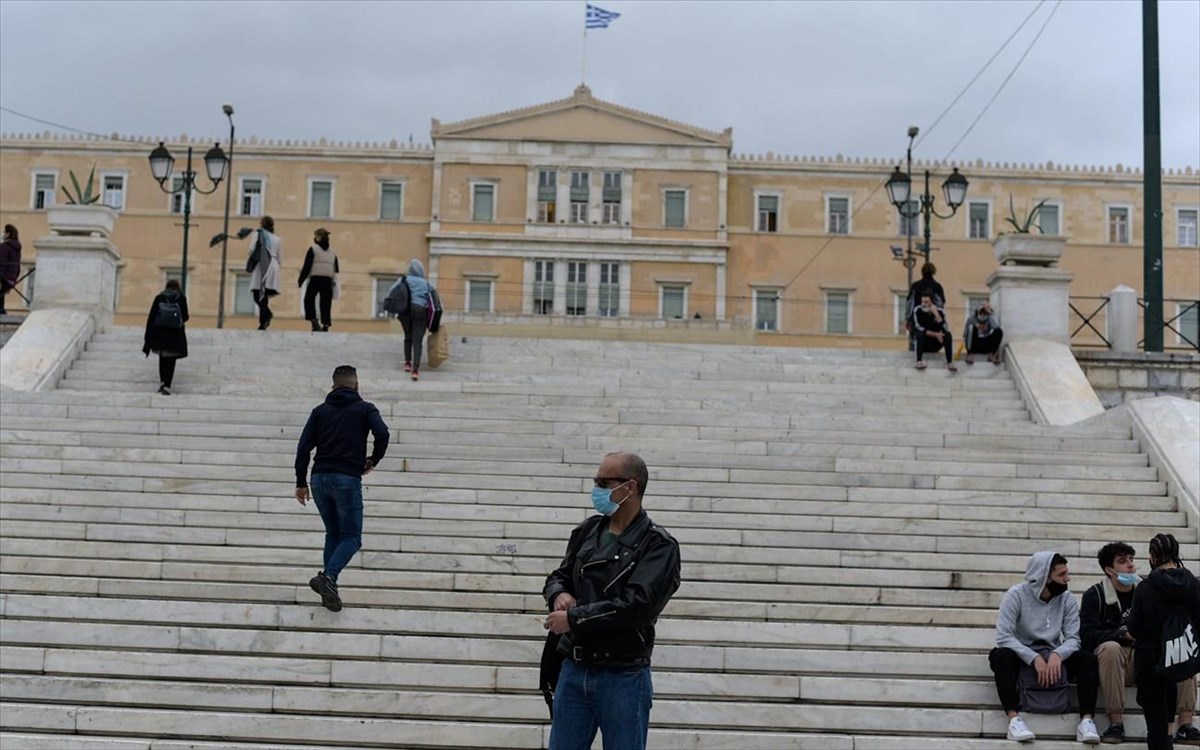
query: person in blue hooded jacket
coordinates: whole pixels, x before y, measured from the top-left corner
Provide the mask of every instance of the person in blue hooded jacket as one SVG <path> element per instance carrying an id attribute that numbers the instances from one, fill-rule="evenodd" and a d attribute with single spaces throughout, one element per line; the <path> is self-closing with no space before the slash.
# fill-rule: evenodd
<path id="1" fill-rule="evenodd" d="M 409 265 L 407 275 L 397 281 L 393 288 L 399 284 L 407 284 L 409 291 L 409 309 L 407 315 L 401 313 L 399 317 L 404 333 L 404 370 L 411 373 L 411 379 L 415 381 L 419 379 L 419 372 L 424 339 L 429 322 L 430 286 L 426 278 L 425 271 L 422 262 L 414 258 Z"/>
<path id="2" fill-rule="evenodd" d="M 1079 604 L 1067 590 L 1070 578 L 1067 558 L 1054 551 L 1039 551 L 1029 558 L 1023 582 L 1008 589 L 1001 602 L 996 627 L 996 647 L 990 651 L 989 660 L 1002 706 L 1009 719 L 1007 738 L 1019 742 L 1030 742 L 1036 738 L 1019 714 L 1021 708 L 1018 682 L 1021 666 L 1028 665 L 1036 669 L 1039 685 L 1049 686 L 1059 682 L 1064 665 L 1070 681 L 1077 683 L 1080 708 L 1080 720 L 1076 732 L 1076 740 L 1088 744 L 1099 744 L 1100 738 L 1093 719 L 1098 693 L 1098 667 L 1095 655 L 1081 649 Z M 1038 652 L 1042 649 L 1051 649 L 1050 655 L 1045 658 Z"/>

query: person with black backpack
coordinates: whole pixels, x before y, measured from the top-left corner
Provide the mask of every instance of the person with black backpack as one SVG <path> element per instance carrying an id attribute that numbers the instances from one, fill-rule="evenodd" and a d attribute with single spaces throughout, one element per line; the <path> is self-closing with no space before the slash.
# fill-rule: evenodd
<path id="1" fill-rule="evenodd" d="M 1171 534 L 1158 534 L 1149 543 L 1149 557 L 1152 573 L 1136 588 L 1127 626 L 1134 639 L 1134 668 L 1138 704 L 1142 707 L 1147 729 L 1147 745 L 1150 750 L 1168 750 L 1174 746 L 1170 725 L 1177 703 L 1177 683 L 1200 673 L 1200 634 L 1196 631 L 1200 622 L 1200 582 L 1182 565 L 1178 541 Z"/>
<path id="2" fill-rule="evenodd" d="M 427 331 L 436 331 L 441 312 L 441 305 L 435 290 L 426 278 L 424 267 L 420 260 L 414 259 L 409 264 L 407 276 L 402 275 L 390 289 L 384 303 L 385 311 L 398 317 L 404 332 L 403 350 L 404 356 L 404 371 L 410 373 L 413 381 L 418 381 L 424 338 Z"/>
<path id="3" fill-rule="evenodd" d="M 183 294 L 178 280 L 172 279 L 167 281 L 165 289 L 155 297 L 150 307 L 145 330 L 143 352 L 148 357 L 153 350 L 159 357 L 160 386 L 157 393 L 170 396 L 177 360 L 188 357 L 188 349 L 185 325 L 189 318 L 187 300 Z"/>

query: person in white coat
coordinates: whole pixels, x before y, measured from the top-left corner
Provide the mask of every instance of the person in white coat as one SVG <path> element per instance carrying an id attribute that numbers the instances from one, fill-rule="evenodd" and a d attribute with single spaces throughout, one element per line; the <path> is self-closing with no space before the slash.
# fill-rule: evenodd
<path id="1" fill-rule="evenodd" d="M 274 234 L 274 222 L 271 216 L 262 216 L 260 223 L 260 229 L 252 235 L 249 253 L 252 258 L 257 254 L 257 261 L 251 270 L 250 287 L 254 301 L 259 309 L 259 330 L 264 330 L 269 327 L 273 314 L 269 307 L 269 298 L 279 294 L 281 287 L 282 242 L 278 236 Z"/>

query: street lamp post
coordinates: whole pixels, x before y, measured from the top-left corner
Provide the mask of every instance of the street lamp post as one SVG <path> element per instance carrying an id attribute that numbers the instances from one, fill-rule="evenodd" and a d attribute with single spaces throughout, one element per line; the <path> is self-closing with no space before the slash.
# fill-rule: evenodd
<path id="1" fill-rule="evenodd" d="M 924 191 L 919 197 L 919 204 L 916 208 L 912 204 L 912 187 L 911 158 L 912 140 L 917 134 L 917 127 L 910 127 L 908 132 L 910 139 L 907 162 L 907 171 L 903 173 L 898 165 L 886 183 L 889 199 L 901 214 L 910 221 L 918 215 L 923 215 L 924 243 L 922 249 L 925 262 L 929 262 L 931 249 L 931 217 L 935 216 L 944 220 L 953 217 L 964 202 L 969 183 L 956 167 L 942 185 L 944 199 L 951 212 L 946 215 L 939 214 L 934 208 L 935 198 L 930 190 L 931 170 L 925 170 L 924 179 Z M 912 257 L 911 232 L 907 232 L 909 239 L 908 257 Z"/>
<path id="2" fill-rule="evenodd" d="M 196 183 L 197 174 L 193 169 L 193 148 L 188 146 L 186 167 L 181 176 L 181 183 L 178 189 L 166 188 L 165 183 L 170 177 L 175 159 L 166 148 L 162 141 L 148 156 L 152 173 L 162 190 L 171 195 L 182 193 L 184 198 L 183 246 L 180 285 L 184 295 L 187 289 L 187 273 L 191 196 L 193 190 L 202 194 L 210 194 L 215 192 L 221 180 L 225 177 L 228 166 L 228 160 L 218 143 L 204 155 L 204 159 L 207 175 L 214 185 L 209 191 L 201 190 Z"/>
<path id="3" fill-rule="evenodd" d="M 227 257 L 229 234 L 230 208 L 235 129 L 232 117 L 235 108 L 230 104 L 223 104 L 223 111 L 229 120 L 230 126 L 228 159 L 229 163 L 228 179 L 226 181 L 226 189 L 222 238 L 222 247 L 219 282 L 217 328 L 223 328 L 225 316 L 225 296 L 227 265 Z"/>

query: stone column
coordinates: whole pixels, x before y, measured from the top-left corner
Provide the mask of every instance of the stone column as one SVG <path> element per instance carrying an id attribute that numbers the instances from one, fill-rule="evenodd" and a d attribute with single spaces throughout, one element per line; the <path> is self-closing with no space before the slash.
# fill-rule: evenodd
<path id="1" fill-rule="evenodd" d="M 1001 235 L 994 243 L 995 254 L 1001 265 L 987 279 L 991 301 L 1004 332 L 1004 342 L 1008 343 L 1027 338 L 1042 338 L 1068 343 L 1070 337 L 1068 295 L 1072 274 L 1056 267 L 1065 242 L 1063 237 L 1019 234 Z"/>
<path id="2" fill-rule="evenodd" d="M 1136 353 L 1139 332 L 1138 319 L 1137 291 L 1125 285 L 1118 285 L 1108 295 L 1109 302 L 1106 310 L 1107 329 L 1112 351 L 1124 353 Z"/>
<path id="3" fill-rule="evenodd" d="M 108 238 L 117 213 L 108 207 L 67 205 L 54 207 L 48 211 L 48 220 L 52 234 L 34 241 L 36 251 L 35 292 L 31 310 L 62 308 L 81 310 L 91 315 L 100 329 L 111 324 L 115 307 L 116 277 L 120 254 Z"/>

